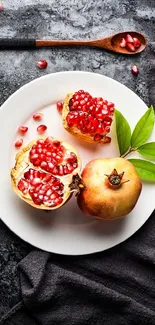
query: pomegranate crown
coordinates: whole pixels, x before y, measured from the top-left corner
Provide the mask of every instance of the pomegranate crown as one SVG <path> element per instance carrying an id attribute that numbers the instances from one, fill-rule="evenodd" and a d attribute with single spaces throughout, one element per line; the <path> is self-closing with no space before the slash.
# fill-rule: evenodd
<path id="1" fill-rule="evenodd" d="M 106 177 L 107 175 L 108 180 L 110 185 L 114 187 L 119 187 L 123 184 L 129 181 L 130 180 L 123 180 L 124 172 L 123 172 L 119 174 L 118 173 L 116 169 L 114 169 L 110 175 L 105 174 Z"/>

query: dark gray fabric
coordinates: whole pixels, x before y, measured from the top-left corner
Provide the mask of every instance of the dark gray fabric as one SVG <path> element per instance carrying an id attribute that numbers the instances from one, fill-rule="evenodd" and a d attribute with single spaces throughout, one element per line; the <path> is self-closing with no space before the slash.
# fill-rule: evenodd
<path id="1" fill-rule="evenodd" d="M 0 324 L 11 325 L 18 324 L 23 325 L 50 324 L 89 324 L 106 325 L 155 324 L 155 241 L 154 237 L 155 229 L 155 214 L 153 214 L 142 228 L 133 236 L 125 242 L 112 249 L 102 253 L 81 257 L 65 257 L 34 250 L 32 246 L 25 243 L 12 233 L 4 224 L 0 221 L 0 315 L 3 319 Z M 84 0 L 59 1 L 55 0 L 27 0 L 19 1 L 5 0 L 3 10 L 0 14 L 0 36 L 4 37 L 59 38 L 94 38 L 104 36 L 117 31 L 134 29 L 145 33 L 149 42 L 149 47 L 141 55 L 130 57 L 113 54 L 97 49 L 76 48 L 78 49 L 46 49 L 31 51 L 0 51 L 0 84 L 1 88 L 0 99 L 1 104 L 16 90 L 25 83 L 47 73 L 66 70 L 78 70 L 91 71 L 107 75 L 123 83 L 136 92 L 148 105 L 155 104 L 155 44 L 152 43 L 154 39 L 155 9 L 155 0 L 96 0 L 92 1 Z M 49 62 L 47 70 L 38 70 L 35 65 L 35 61 L 42 58 Z M 139 64 L 140 72 L 139 77 L 133 77 L 130 71 L 132 64 Z M 20 261 L 20 267 L 16 267 Z"/>

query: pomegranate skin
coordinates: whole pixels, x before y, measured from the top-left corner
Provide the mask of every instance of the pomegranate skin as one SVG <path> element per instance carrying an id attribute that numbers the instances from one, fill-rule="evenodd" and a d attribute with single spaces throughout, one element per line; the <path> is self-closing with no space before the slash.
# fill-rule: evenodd
<path id="1" fill-rule="evenodd" d="M 78 205 L 85 215 L 91 216 L 98 219 L 109 220 L 120 218 L 126 215 L 132 211 L 136 204 L 142 189 L 142 184 L 137 173 L 135 168 L 130 162 L 123 158 L 104 158 L 90 161 L 85 167 L 82 173 L 82 178 L 85 188 L 81 192 L 78 197 Z M 120 175 L 123 171 L 124 173 L 121 182 L 123 183 L 119 186 L 115 185 L 110 185 L 108 178 L 106 175 L 110 175 L 115 168 Z"/>

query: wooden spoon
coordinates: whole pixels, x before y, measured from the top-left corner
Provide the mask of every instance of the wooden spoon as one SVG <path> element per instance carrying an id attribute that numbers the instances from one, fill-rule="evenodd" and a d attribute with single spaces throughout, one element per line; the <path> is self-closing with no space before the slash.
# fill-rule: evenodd
<path id="1" fill-rule="evenodd" d="M 126 31 L 128 32 L 122 32 L 115 34 L 113 34 L 105 38 L 93 40 L 85 40 L 87 41 L 81 40 L 45 40 L 23 39 L 0 39 L 0 49 L 31 49 L 43 47 L 51 47 L 72 46 L 88 46 L 101 48 L 112 51 L 118 53 L 132 55 L 142 52 L 146 47 L 147 43 L 146 39 L 144 35 L 138 32 L 130 31 Z M 127 34 L 129 34 L 133 37 L 135 37 L 139 39 L 141 43 L 141 44 L 139 48 L 137 48 L 135 52 L 131 52 L 125 48 L 120 47 L 120 43 L 121 39 L 126 37 Z"/>

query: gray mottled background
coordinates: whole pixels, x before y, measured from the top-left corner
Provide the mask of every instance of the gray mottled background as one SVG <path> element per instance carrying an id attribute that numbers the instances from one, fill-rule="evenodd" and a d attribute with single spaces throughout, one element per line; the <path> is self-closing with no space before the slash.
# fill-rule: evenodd
<path id="1" fill-rule="evenodd" d="M 99 38 L 118 31 L 127 30 L 136 30 L 145 34 L 149 42 L 155 41 L 155 0 L 65 0 L 5 0 L 3 3 L 3 10 L 0 14 L 0 37 L 16 37 L 68 39 L 84 39 Z M 0 51 L 0 104 L 3 104 L 6 99 L 15 91 L 23 85 L 37 77 L 49 73 L 66 70 L 77 70 L 90 71 L 106 75 L 120 81 L 133 90 L 149 105 L 149 91 L 146 86 L 148 77 L 144 70 L 146 71 L 149 64 L 147 60 L 147 53 L 148 49 L 140 55 L 132 57 L 123 56 L 105 52 L 99 49 L 79 48 L 56 49 L 45 49 L 30 51 L 9 51 Z M 33 248 L 18 238 L 0 221 L 0 317 L 12 307 L 19 300 L 20 296 L 17 268 L 18 262 Z M 35 62 L 40 59 L 44 59 L 48 61 L 48 68 L 45 70 L 36 69 Z M 132 64 L 138 64 L 141 72 L 137 78 L 133 77 L 130 70 Z"/>

